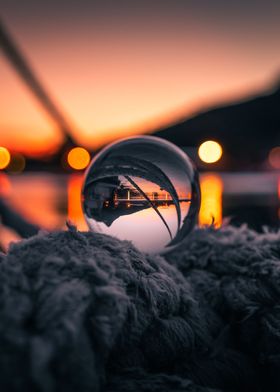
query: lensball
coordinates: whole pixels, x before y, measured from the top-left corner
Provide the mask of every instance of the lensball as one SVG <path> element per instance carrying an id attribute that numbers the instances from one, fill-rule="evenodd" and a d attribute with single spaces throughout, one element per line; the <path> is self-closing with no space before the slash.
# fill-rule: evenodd
<path id="1" fill-rule="evenodd" d="M 107 146 L 94 158 L 86 172 L 82 192 L 82 206 L 85 218 L 91 231 L 102 233 L 116 237 L 122 240 L 129 240 L 141 251 L 149 253 L 164 253 L 179 245 L 195 225 L 200 205 L 200 190 L 197 172 L 192 162 L 184 152 L 173 144 L 157 137 L 147 136 L 142 136 L 123 139 Z"/>

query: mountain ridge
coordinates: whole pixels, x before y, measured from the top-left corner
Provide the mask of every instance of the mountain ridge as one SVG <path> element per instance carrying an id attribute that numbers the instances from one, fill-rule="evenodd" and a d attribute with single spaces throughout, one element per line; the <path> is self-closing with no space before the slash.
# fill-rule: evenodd
<path id="1" fill-rule="evenodd" d="M 266 158 L 271 148 L 280 144 L 280 82 L 269 91 L 265 91 L 260 94 L 224 105 L 216 106 L 198 113 L 174 124 L 163 128 L 154 132 L 154 135 L 170 141 L 182 147 L 198 147 L 200 143 L 206 140 L 213 139 L 219 141 L 222 145 L 227 156 L 227 163 L 230 167 L 241 166 L 234 161 L 240 158 L 242 164 L 247 167 L 251 167 L 259 166 Z"/>

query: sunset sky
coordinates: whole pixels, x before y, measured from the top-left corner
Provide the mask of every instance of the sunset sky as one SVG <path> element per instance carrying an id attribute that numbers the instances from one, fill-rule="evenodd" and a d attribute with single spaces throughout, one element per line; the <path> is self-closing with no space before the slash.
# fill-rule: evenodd
<path id="1" fill-rule="evenodd" d="M 76 142 L 88 146 L 97 147 L 114 138 L 149 131 L 211 105 L 239 98 L 269 88 L 280 74 L 280 52 L 279 48 L 280 26 L 280 2 L 275 0 L 258 1 L 186 0 L 127 1 L 53 0 L 44 1 L 34 0 L 0 0 L 1 19 L 29 61 L 42 83 L 73 125 Z M 4 56 L 0 51 L 0 145 L 28 152 L 52 149 L 62 140 L 60 133 Z"/>

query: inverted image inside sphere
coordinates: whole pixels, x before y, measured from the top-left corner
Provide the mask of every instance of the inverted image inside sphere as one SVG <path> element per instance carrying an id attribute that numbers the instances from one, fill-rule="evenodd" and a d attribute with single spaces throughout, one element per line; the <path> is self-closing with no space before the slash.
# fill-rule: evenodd
<path id="1" fill-rule="evenodd" d="M 143 136 L 124 139 L 110 145 L 104 149 L 95 157 L 86 173 L 83 189 L 83 211 L 90 230 L 114 236 L 120 239 L 131 241 L 136 247 L 145 252 L 154 253 L 162 253 L 178 245 L 192 229 L 196 222 L 200 203 L 199 182 L 197 172 L 187 155 L 176 146 L 159 138 L 148 136 Z"/>

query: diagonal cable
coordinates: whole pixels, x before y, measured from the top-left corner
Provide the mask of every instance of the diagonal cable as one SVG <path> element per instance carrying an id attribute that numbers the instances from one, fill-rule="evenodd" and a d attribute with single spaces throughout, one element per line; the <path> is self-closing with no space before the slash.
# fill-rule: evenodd
<path id="1" fill-rule="evenodd" d="M 169 233 L 171 239 L 172 241 L 172 234 L 168 225 L 166 221 L 162 215 L 159 211 L 157 207 L 147 195 L 129 176 L 124 176 L 142 195 L 149 203 L 151 206 L 159 216 L 162 221 L 167 229 Z"/>
<path id="2" fill-rule="evenodd" d="M 74 144 L 72 137 L 72 127 L 66 119 L 40 81 L 30 65 L 8 32 L 6 28 L 0 20 L 0 47 L 19 75 L 27 85 L 49 115 L 56 123 L 67 138 L 70 141 Z"/>

